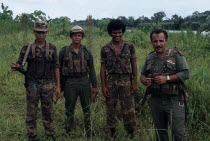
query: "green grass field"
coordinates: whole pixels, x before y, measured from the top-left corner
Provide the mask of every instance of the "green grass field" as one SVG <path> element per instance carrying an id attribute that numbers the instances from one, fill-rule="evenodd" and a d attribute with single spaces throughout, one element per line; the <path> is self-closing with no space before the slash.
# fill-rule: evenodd
<path id="1" fill-rule="evenodd" d="M 192 141 L 210 141 L 210 93 L 209 95 L 210 87 L 210 37 L 193 34 L 190 30 L 186 33 L 182 32 L 180 33 L 169 33 L 169 42 L 168 47 L 171 48 L 178 46 L 180 50 L 184 53 L 190 69 L 191 77 L 186 82 L 189 92 L 190 99 L 189 103 L 190 113 L 187 125 L 187 140 Z M 11 62 L 15 62 L 18 58 L 21 47 L 28 42 L 34 40 L 33 34 L 31 33 L 25 38 L 21 32 L 14 32 L 10 34 L 1 34 L 0 37 L 0 112 L 0 141 L 22 141 L 27 140 L 25 135 L 26 131 L 25 126 L 26 102 L 24 83 L 24 76 L 17 72 L 11 72 L 10 67 Z M 99 76 L 100 64 L 100 48 L 112 39 L 105 33 L 96 28 L 95 27 L 91 35 L 87 32 L 87 36 L 92 36 L 91 44 L 94 46 L 89 47 L 93 54 L 99 89 L 99 94 L 95 103 L 91 105 L 93 131 L 96 133 L 96 137 L 91 140 L 103 141 L 105 136 L 104 132 L 105 124 L 106 126 L 105 100 L 100 91 L 100 80 Z M 79 101 L 78 101 L 75 113 L 75 122 L 76 128 L 69 137 L 65 136 L 64 123 L 65 116 L 64 107 L 64 98 L 62 97 L 54 107 L 54 127 L 59 141 L 69 140 L 74 141 L 86 140 L 85 136 L 82 110 Z M 147 54 L 153 50 L 150 44 L 149 34 L 136 29 L 126 33 L 125 32 L 124 39 L 134 43 L 136 46 L 138 69 L 138 78 L 139 78 L 142 66 Z M 148 105 L 147 103 L 144 108 L 137 112 L 137 117 L 138 129 L 135 138 L 132 140 L 141 141 L 155 141 L 155 133 Z M 52 27 L 46 40 L 56 45 L 59 51 L 61 47 L 70 44 L 70 38 L 63 35 L 58 35 Z M 126 136 L 126 132 L 123 127 L 123 123 L 119 119 L 119 123 L 116 140 L 123 141 L 129 141 L 130 139 Z M 38 138 L 41 140 L 46 140 L 42 123 L 42 119 L 41 112 L 39 111 L 37 123 L 38 125 Z M 145 89 L 138 79 L 138 84 L 139 88 L 138 95 L 143 96 Z M 85 45 L 90 44 L 85 36 L 83 43 Z M 171 136 L 171 132 L 169 128 L 169 133 Z"/>

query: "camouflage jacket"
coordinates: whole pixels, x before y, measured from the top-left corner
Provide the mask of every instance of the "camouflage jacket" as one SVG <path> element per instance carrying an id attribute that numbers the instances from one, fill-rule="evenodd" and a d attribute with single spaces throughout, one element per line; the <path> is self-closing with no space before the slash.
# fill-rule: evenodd
<path id="1" fill-rule="evenodd" d="M 130 43 L 126 41 L 123 41 L 123 44 L 121 49 L 119 53 L 119 55 L 116 51 L 111 42 L 102 47 L 101 52 L 101 63 L 106 65 L 106 70 L 108 74 L 127 74 L 131 73 L 131 60 L 135 58 L 136 58 L 135 49 L 134 44 Z"/>
<path id="2" fill-rule="evenodd" d="M 32 53 L 32 48 L 30 48 L 29 53 L 26 60 L 27 64 L 26 76 L 29 78 L 36 78 L 40 79 L 45 78 L 53 78 L 54 76 L 54 71 L 56 67 L 59 67 L 59 63 L 57 53 L 56 47 L 53 44 L 49 43 L 49 55 L 50 56 L 46 57 L 46 44 L 41 48 L 35 45 L 34 43 L 34 53 Z M 17 62 L 18 64 L 22 64 L 24 56 L 29 45 L 29 43 L 25 45 L 24 45 L 21 50 L 18 61 Z"/>

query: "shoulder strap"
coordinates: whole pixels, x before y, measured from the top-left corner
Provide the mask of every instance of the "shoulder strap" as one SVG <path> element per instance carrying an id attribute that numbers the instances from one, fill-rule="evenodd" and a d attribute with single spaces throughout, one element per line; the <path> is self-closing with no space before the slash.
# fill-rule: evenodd
<path id="1" fill-rule="evenodd" d="M 46 42 L 46 58 L 50 57 L 49 56 L 49 44 L 50 43 Z"/>
<path id="2" fill-rule="evenodd" d="M 174 49 L 169 49 L 172 51 L 169 51 L 169 55 L 171 58 L 173 63 L 176 64 L 176 61 L 174 53 Z"/>
<path id="3" fill-rule="evenodd" d="M 25 64 L 29 53 L 30 49 L 34 43 L 35 42 L 30 42 L 27 47 L 27 49 L 25 53 L 24 58 L 22 62 L 22 66 L 23 68 Z"/>
<path id="4" fill-rule="evenodd" d="M 167 73 L 167 66 L 166 68 L 167 64 L 167 60 L 169 59 L 169 54 L 170 56 L 171 49 L 166 49 L 165 54 L 163 58 L 164 67 L 162 71 L 164 71 L 161 73 Z"/>
<path id="5" fill-rule="evenodd" d="M 155 59 L 156 53 L 154 52 L 155 53 L 151 52 L 154 53 L 152 55 L 152 59 L 151 63 L 152 71 L 151 69 L 152 72 L 150 73 L 154 73 L 155 71 Z M 150 54 L 151 54 L 151 53 L 150 52 Z"/>
<path id="6" fill-rule="evenodd" d="M 84 58 L 84 50 L 82 48 L 81 55 L 81 61 L 82 67 L 81 65 L 83 71 L 85 69 Z"/>
<path id="7" fill-rule="evenodd" d="M 72 56 L 72 52 L 70 50 L 70 46 L 67 47 L 68 50 L 67 51 L 69 58 L 69 64 L 71 71 L 73 68 L 73 63 Z"/>
<path id="8" fill-rule="evenodd" d="M 32 55 L 34 59 L 35 57 L 35 46 L 36 48 L 35 42 L 30 42 L 27 47 L 27 49 L 25 53 L 24 58 L 22 62 L 22 67 L 25 65 L 27 58 L 31 48 L 32 48 Z M 46 42 L 46 58 L 48 58 L 49 54 L 49 44 L 50 43 Z"/>
<path id="9" fill-rule="evenodd" d="M 35 48 L 36 46 L 34 42 L 32 45 L 32 55 L 34 59 L 35 57 Z"/>

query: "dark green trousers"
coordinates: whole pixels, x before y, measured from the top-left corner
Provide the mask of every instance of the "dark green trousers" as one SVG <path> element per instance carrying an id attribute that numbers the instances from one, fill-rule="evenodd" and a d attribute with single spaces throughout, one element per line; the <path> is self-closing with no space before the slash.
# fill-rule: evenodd
<path id="1" fill-rule="evenodd" d="M 151 111 L 154 123 L 156 130 L 156 140 L 159 141 L 169 141 L 168 130 L 168 124 L 172 125 L 171 126 L 173 139 L 171 140 L 178 141 L 184 141 L 186 140 L 185 129 L 185 105 L 180 104 L 179 100 L 181 99 L 177 96 L 178 97 L 161 97 L 155 96 L 157 97 L 152 96 L 150 105 L 151 107 Z"/>
<path id="2" fill-rule="evenodd" d="M 86 79 L 68 79 L 66 83 L 64 91 L 65 103 L 66 115 L 67 119 L 66 121 L 66 125 L 69 130 L 73 128 L 74 124 L 74 117 L 75 107 L 77 100 L 78 96 L 80 99 L 80 100 L 84 115 L 85 129 L 88 130 L 90 129 L 90 112 L 91 94 L 91 89 L 90 85 L 89 78 L 84 78 Z"/>

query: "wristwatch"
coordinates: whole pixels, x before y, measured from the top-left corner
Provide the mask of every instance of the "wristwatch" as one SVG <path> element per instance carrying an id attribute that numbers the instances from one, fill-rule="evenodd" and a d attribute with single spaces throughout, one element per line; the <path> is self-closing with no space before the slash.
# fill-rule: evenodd
<path id="1" fill-rule="evenodd" d="M 168 74 L 166 79 L 168 83 L 169 81 L 170 83 L 170 78 Z"/>

